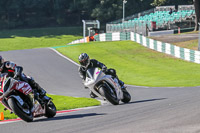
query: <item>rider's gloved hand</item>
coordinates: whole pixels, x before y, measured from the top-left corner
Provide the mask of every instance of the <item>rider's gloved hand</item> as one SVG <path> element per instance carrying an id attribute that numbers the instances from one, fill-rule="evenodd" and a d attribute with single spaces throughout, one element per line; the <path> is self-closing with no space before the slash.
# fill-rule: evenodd
<path id="1" fill-rule="evenodd" d="M 107 71 L 107 67 L 105 66 L 104 67 L 103 65 L 102 70 L 104 73 Z"/>

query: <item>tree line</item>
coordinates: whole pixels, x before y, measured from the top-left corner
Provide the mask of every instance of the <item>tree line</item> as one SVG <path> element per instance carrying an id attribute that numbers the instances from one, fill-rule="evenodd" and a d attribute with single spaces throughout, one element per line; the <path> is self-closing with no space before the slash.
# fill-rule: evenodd
<path id="1" fill-rule="evenodd" d="M 9 29 L 24 28 L 47 27 L 54 26 L 52 27 L 59 26 L 73 26 L 82 25 L 82 19 L 87 20 L 93 19 L 97 19 L 103 24 L 115 20 L 122 18 L 123 8 L 123 0 L 0 0 L 0 29 Z M 127 16 L 146 10 L 153 8 L 159 5 L 176 5 L 193 4 L 194 0 L 127 0 L 127 4 L 125 5 L 126 15 Z M 195 0 L 198 1 L 200 0 Z"/>

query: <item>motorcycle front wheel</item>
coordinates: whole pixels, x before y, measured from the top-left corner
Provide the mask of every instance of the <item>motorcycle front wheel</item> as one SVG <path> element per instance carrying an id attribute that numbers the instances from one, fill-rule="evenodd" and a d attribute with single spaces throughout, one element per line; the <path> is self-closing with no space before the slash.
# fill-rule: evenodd
<path id="1" fill-rule="evenodd" d="M 119 104 L 119 100 L 117 99 L 116 95 L 112 93 L 110 89 L 103 86 L 102 85 L 99 89 L 99 93 L 107 99 L 110 103 L 114 105 L 118 105 Z"/>
<path id="2" fill-rule="evenodd" d="M 128 91 L 124 90 L 122 90 L 123 92 L 123 99 L 121 101 L 125 103 L 126 103 L 130 102 L 131 98 L 131 96 Z"/>
<path id="3" fill-rule="evenodd" d="M 23 120 L 27 122 L 29 122 L 33 121 L 33 116 L 30 110 L 28 109 L 23 108 L 18 102 L 15 98 L 12 97 L 8 99 L 8 103 L 13 112 Z"/>
<path id="4" fill-rule="evenodd" d="M 46 107 L 46 111 L 45 115 L 47 118 L 51 118 L 55 116 L 56 114 L 56 108 L 55 104 L 51 101 L 50 101 L 45 105 Z"/>

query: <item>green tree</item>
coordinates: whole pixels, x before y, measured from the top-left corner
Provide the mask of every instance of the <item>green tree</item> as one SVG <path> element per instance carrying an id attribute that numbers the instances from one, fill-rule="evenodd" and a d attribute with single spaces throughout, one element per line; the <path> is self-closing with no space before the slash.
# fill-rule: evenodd
<path id="1" fill-rule="evenodd" d="M 160 6 L 165 4 L 167 0 L 154 0 L 152 4 L 154 6 Z"/>

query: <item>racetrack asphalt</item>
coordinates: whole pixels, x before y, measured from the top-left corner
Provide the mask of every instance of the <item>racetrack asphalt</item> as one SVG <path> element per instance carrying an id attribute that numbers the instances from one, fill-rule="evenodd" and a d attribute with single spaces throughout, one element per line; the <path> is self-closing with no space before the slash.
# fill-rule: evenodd
<path id="1" fill-rule="evenodd" d="M 127 104 L 120 103 L 120 105 L 115 106 L 108 103 L 102 106 L 95 108 L 81 110 L 62 114 L 58 114 L 55 118 L 47 119 L 43 117 L 37 119 L 33 122 L 29 123 L 22 121 L 12 123 L 2 124 L 0 126 L 0 133 L 51 133 L 103 133 L 156 133 L 200 133 L 200 118 L 199 120 L 200 112 L 200 87 L 147 87 L 127 86 L 132 98 L 131 102 Z M 61 95 L 81 97 L 88 97 L 88 90 L 84 89 L 78 74 L 78 66 L 72 63 L 59 55 L 51 49 L 47 48 L 40 48 L 42 49 L 21 50 L 1 52 L 0 53 L 6 60 L 10 60 L 24 67 L 24 72 L 28 75 L 32 76 L 49 93 Z"/>

